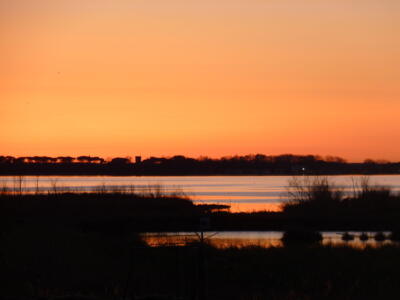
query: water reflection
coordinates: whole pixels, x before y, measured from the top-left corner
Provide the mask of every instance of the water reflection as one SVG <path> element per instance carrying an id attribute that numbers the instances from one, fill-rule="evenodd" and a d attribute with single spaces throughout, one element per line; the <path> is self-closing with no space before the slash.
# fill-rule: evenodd
<path id="1" fill-rule="evenodd" d="M 282 238 L 284 232 L 278 231 L 266 231 L 264 232 L 206 232 L 205 235 L 207 243 L 219 249 L 224 249 L 232 247 L 241 248 L 254 246 L 263 248 L 278 247 L 283 247 Z M 362 232 L 347 232 L 355 237 L 350 241 L 344 241 L 342 238 L 345 232 L 321 232 L 323 237 L 322 245 L 345 246 L 361 249 L 368 247 L 379 247 L 383 245 L 398 245 L 398 242 L 394 242 L 389 239 L 390 232 L 382 232 L 388 238 L 382 242 L 375 239 L 377 232 L 364 232 L 368 237 L 367 241 L 362 239 Z M 146 233 L 141 236 L 147 244 L 152 247 L 163 246 L 184 246 L 200 240 L 195 232 L 183 232 L 175 233 L 169 232 L 167 233 Z"/>

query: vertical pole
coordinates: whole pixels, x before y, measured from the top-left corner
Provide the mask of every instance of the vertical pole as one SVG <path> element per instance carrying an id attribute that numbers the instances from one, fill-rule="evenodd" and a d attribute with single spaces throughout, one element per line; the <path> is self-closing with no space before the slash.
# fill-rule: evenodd
<path id="1" fill-rule="evenodd" d="M 129 286 L 131 279 L 133 276 L 134 262 L 134 258 L 135 254 L 134 251 L 134 247 L 132 247 L 132 251 L 130 251 L 131 255 L 131 260 L 129 266 L 128 275 L 127 279 L 123 293 L 123 298 L 121 299 L 127 299 L 128 289 L 129 291 Z"/>
<path id="2" fill-rule="evenodd" d="M 206 281 L 205 262 L 204 243 L 204 233 L 205 232 L 201 231 L 200 238 L 199 257 L 199 300 L 206 300 Z"/>
<path id="3" fill-rule="evenodd" d="M 176 253 L 176 281 L 176 299 L 182 298 L 180 297 L 182 296 L 181 289 L 182 291 L 181 284 L 181 277 L 182 279 L 181 272 L 181 259 L 180 254 L 181 254 L 179 246 L 177 246 L 175 247 Z"/>

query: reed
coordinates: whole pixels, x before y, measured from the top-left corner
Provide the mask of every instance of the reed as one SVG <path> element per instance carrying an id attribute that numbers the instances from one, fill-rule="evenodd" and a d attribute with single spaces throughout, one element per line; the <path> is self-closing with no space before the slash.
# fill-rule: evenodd
<path id="1" fill-rule="evenodd" d="M 358 181 L 353 179 L 353 189 L 352 193 L 346 193 L 342 188 L 338 187 L 326 177 L 295 177 L 288 182 L 287 194 L 289 201 L 282 205 L 282 211 L 286 213 L 307 216 L 328 216 L 338 218 L 345 215 L 350 216 L 393 216 L 400 213 L 400 195 L 393 192 L 393 190 L 389 187 L 372 184 L 368 177 L 363 177 Z"/>

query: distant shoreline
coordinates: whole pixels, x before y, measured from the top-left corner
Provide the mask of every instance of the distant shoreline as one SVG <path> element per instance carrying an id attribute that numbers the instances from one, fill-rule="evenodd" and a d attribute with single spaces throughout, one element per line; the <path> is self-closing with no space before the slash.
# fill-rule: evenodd
<path id="1" fill-rule="evenodd" d="M 0 177 L 27 176 L 54 176 L 67 177 L 72 176 L 81 177 L 98 177 L 102 176 L 117 177 L 155 177 L 153 176 L 162 177 L 248 177 L 256 177 L 299 176 L 362 176 L 367 175 L 382 176 L 387 175 L 396 176 L 400 176 L 400 172 L 393 173 L 387 172 L 378 172 L 374 173 L 372 172 L 336 173 L 332 172 L 299 174 L 300 173 L 273 173 L 269 174 L 247 173 L 237 174 L 239 173 L 222 173 L 210 174 L 188 173 L 180 174 L 172 173 L 148 173 L 144 174 L 130 173 L 83 173 L 71 173 L 49 172 L 4 172 L 0 170 Z"/>
<path id="2" fill-rule="evenodd" d="M 218 159 L 206 158 L 192 158 L 183 156 L 163 157 L 151 157 L 143 160 L 139 155 L 135 159 L 118 157 L 107 160 L 99 157 L 84 156 L 74 157 L 48 157 L 42 156 L 24 157 L 0 156 L 0 176 L 136 176 L 282 176 L 305 175 L 400 175 L 400 162 L 374 161 L 368 159 L 361 163 L 348 162 L 340 157 L 323 157 L 312 155 L 296 155 L 288 154 L 276 156 L 269 156 L 261 154 L 254 155 L 223 157 Z"/>

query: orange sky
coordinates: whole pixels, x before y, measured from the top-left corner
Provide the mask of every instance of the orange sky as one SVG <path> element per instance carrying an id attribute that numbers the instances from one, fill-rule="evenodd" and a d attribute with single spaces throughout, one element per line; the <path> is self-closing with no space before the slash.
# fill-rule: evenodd
<path id="1" fill-rule="evenodd" d="M 163 155 L 214 156 L 255 153 L 276 154 L 282 153 L 336 155 L 355 161 L 366 158 L 400 160 L 400 2 L 396 0 L 184 0 L 12 0 L 0 0 L 0 155 L 98 155 L 102 156 Z"/>

